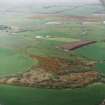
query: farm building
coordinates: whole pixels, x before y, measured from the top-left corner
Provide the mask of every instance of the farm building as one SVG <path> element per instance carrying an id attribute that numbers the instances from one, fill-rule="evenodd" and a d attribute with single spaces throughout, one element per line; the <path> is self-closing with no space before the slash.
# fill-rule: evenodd
<path id="1" fill-rule="evenodd" d="M 59 47 L 60 48 L 65 50 L 63 51 L 67 51 L 74 50 L 81 47 L 91 44 L 96 43 L 96 41 L 82 40 L 78 41 L 77 41 L 70 43 L 65 44 Z"/>

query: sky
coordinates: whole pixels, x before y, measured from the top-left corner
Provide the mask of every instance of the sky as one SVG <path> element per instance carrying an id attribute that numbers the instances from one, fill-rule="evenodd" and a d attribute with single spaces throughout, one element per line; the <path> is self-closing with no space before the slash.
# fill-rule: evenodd
<path id="1" fill-rule="evenodd" d="M 96 3 L 100 1 L 98 0 L 0 0 L 0 3 L 23 3 L 36 2 L 64 2 L 77 3 Z"/>

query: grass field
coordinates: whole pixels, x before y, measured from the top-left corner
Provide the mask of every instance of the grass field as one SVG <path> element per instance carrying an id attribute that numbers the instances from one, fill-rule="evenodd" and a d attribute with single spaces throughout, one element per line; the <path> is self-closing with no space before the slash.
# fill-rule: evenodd
<path id="1" fill-rule="evenodd" d="M 70 104 L 75 105 L 97 105 L 101 103 L 101 102 L 105 97 L 105 85 L 97 84 L 98 85 L 94 85 L 86 88 L 71 90 L 67 89 L 69 90 L 57 90 L 45 89 L 41 89 L 25 88 L 18 87 L 4 86 L 0 86 L 0 91 L 1 89 L 0 96 L 0 100 L 1 104 L 7 105 L 11 104 L 12 105 L 31 105 L 29 104 L 34 105 L 63 105 L 67 104 L 66 105 Z M 54 101 L 51 100 L 53 99 Z"/>
<path id="2" fill-rule="evenodd" d="M 29 69 L 30 69 L 31 66 L 36 64 L 39 63 L 31 60 L 33 59 L 30 59 L 30 58 L 18 53 L 12 51 L 8 49 L 5 49 L 1 48 L 0 51 L 0 76 L 2 76 L 14 74 L 23 72 Z"/>
<path id="3" fill-rule="evenodd" d="M 41 5 L 37 6 L 29 6 L 32 7 L 28 9 L 25 7 L 21 7 L 18 12 L 14 8 L 14 12 L 7 12 L 3 14 L 1 12 L 0 23 L 1 25 L 11 26 L 11 29 L 2 31 L 0 29 L 0 76 L 10 75 L 15 74 L 29 70 L 33 65 L 38 66 L 39 62 L 37 60 L 33 60 L 28 56 L 33 55 L 50 57 L 61 58 L 71 61 L 75 61 L 75 59 L 80 58 L 85 58 L 98 61 L 105 61 L 105 42 L 103 41 L 105 36 L 105 25 L 102 20 L 95 23 L 89 22 L 91 23 L 86 24 L 80 19 L 72 20 L 70 16 L 92 16 L 97 13 L 101 13 L 103 11 L 103 7 L 99 4 L 83 5 L 76 6 L 78 5 L 60 4 L 53 5 L 49 4 L 46 8 L 46 5 Z M 3 105 L 99 105 L 105 97 L 105 84 L 96 84 L 88 87 L 77 89 L 64 89 L 60 90 L 54 89 L 45 89 L 17 87 L 13 86 L 1 85 L 0 88 L 0 104 Z M 61 49 L 57 49 L 56 47 L 62 45 L 66 43 L 81 40 L 94 40 L 99 41 L 95 44 L 83 47 L 72 52 L 66 52 Z M 105 62 L 101 63 L 98 63 L 96 67 L 97 71 L 105 73 Z M 45 24 L 49 22 L 60 22 L 60 24 Z M 35 37 L 40 36 L 44 38 L 37 38 Z M 38 17 L 37 15 L 42 15 L 42 17 Z M 47 39 L 46 36 L 51 36 Z"/>

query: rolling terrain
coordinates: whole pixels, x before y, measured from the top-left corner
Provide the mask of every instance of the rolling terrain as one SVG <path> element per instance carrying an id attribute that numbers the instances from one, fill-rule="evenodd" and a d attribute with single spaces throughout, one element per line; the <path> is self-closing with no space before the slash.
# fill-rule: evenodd
<path id="1" fill-rule="evenodd" d="M 49 4 L 44 3 L 40 4 L 32 4 L 6 7 L 0 9 L 0 85 L 0 104 L 3 105 L 99 105 L 105 98 L 105 53 L 105 17 L 104 8 L 101 4 L 97 3 L 87 4 L 73 4 L 63 3 L 59 4 L 59 3 L 54 4 L 48 3 Z M 74 50 L 66 51 L 63 49 L 58 48 L 63 45 L 68 43 L 72 43 L 77 41 L 81 41 L 83 40 L 96 41 L 96 43 L 84 46 Z"/>

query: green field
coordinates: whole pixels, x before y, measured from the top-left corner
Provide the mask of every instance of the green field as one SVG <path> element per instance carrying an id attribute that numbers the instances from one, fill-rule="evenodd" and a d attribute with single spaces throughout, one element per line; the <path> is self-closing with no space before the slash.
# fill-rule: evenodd
<path id="1" fill-rule="evenodd" d="M 103 62 L 105 59 L 105 42 L 103 41 L 105 37 L 105 24 L 103 24 L 103 21 L 88 24 L 84 25 L 83 23 L 81 26 L 81 21 L 77 20 L 73 20 L 61 18 L 59 17 L 65 16 L 63 17 L 70 16 L 89 16 L 95 14 L 95 12 L 100 12 L 104 10 L 104 9 L 101 4 L 80 5 L 78 6 L 66 4 L 56 5 L 47 4 L 52 7 L 46 9 L 46 5 L 39 4 L 41 5 L 33 6 L 35 5 L 29 6 L 32 8 L 27 9 L 26 7 L 22 7 L 17 9 L 13 11 L 11 9 L 9 10 L 13 12 L 8 12 L 7 10 L 6 14 L 1 14 L 0 19 L 0 23 L 1 25 L 10 26 L 11 28 L 12 29 L 4 30 L 0 30 L 0 77 L 7 75 L 9 76 L 13 74 L 21 73 L 25 71 L 30 70 L 32 66 L 36 66 L 40 63 L 36 60 L 32 60 L 30 57 L 31 53 L 33 55 L 41 56 L 52 57 L 62 58 L 71 61 L 69 60 L 74 60 L 79 57 L 84 57 L 91 60 L 95 60 L 101 62 L 101 61 L 104 63 L 97 63 L 96 70 L 105 74 L 105 63 Z M 59 90 L 55 89 L 44 89 L 20 87 L 4 85 L 0 85 L 0 105 L 99 105 L 105 98 L 105 85 L 103 84 L 97 84 L 78 89 L 63 89 Z M 94 40 L 99 41 L 95 44 L 83 47 L 74 51 L 72 57 L 70 52 L 66 52 L 61 49 L 57 49 L 56 47 L 62 45 L 66 43 L 81 40 Z M 55 16 L 49 16 L 38 18 L 30 18 L 37 15 L 39 14 L 37 13 L 46 15 L 51 14 Z M 60 24 L 45 24 L 49 22 L 60 22 Z M 58 16 L 53 14 L 57 12 Z M 35 38 L 39 36 L 43 38 Z M 49 38 L 45 37 L 49 36 Z"/>
<path id="2" fill-rule="evenodd" d="M 66 105 L 64 104 L 69 105 L 69 104 L 76 105 L 96 105 L 100 104 L 100 103 L 105 97 L 105 85 L 99 84 L 95 85 L 85 88 L 72 90 L 69 89 L 67 90 L 59 90 L 43 89 L 38 89 L 28 88 L 18 87 L 4 86 L 0 86 L 0 91 L 1 89 L 0 96 L 0 100 L 1 104 L 12 105 L 31 105 L 29 104 L 34 105 Z"/>
<path id="3" fill-rule="evenodd" d="M 27 70 L 33 65 L 36 63 L 37 65 L 37 61 L 35 62 L 31 61 L 33 60 L 31 59 L 30 58 L 25 56 L 12 51 L 8 49 L 5 49 L 1 48 L 0 51 L 0 76 L 2 76 L 14 74 L 23 72 Z"/>

